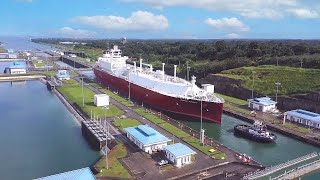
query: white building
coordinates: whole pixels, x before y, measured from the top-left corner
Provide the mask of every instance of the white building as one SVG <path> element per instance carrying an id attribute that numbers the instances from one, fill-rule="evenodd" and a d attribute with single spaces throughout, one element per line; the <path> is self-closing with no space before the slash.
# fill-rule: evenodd
<path id="1" fill-rule="evenodd" d="M 26 74 L 26 63 L 24 62 L 12 62 L 11 64 L 10 62 L 10 67 L 6 68 L 6 69 L 10 70 L 8 71 L 6 70 L 7 73 L 14 74 Z"/>
<path id="2" fill-rule="evenodd" d="M 259 98 L 250 99 L 248 100 L 249 104 L 248 102 L 248 107 L 254 110 L 256 110 L 264 112 L 271 111 L 271 112 L 276 110 L 276 106 L 277 102 L 273 101 L 271 98 L 267 97 L 261 97 Z"/>
<path id="3" fill-rule="evenodd" d="M 58 73 L 54 76 L 58 79 L 61 80 L 70 80 L 70 76 L 67 72 L 67 70 L 58 70 Z"/>
<path id="4" fill-rule="evenodd" d="M 169 141 L 171 141 L 171 140 L 161 134 L 157 131 L 147 125 L 140 125 L 138 126 L 130 127 L 124 129 L 126 133 L 128 138 L 142 150 L 147 153 L 151 154 L 156 151 L 161 150 L 166 146 Z"/>
<path id="5" fill-rule="evenodd" d="M 289 111 L 288 111 L 284 113 L 284 122 L 287 121 L 295 122 L 309 127 L 312 127 L 320 129 L 320 114 L 315 113 L 300 109 L 295 110 Z"/>
<path id="6" fill-rule="evenodd" d="M 180 143 L 175 143 L 177 144 L 172 144 L 165 147 L 164 146 L 164 150 L 166 154 L 167 159 L 175 165 L 175 166 L 180 167 L 192 163 L 192 156 L 196 154 L 196 152 L 192 150 L 192 149 L 185 145 Z"/>
<path id="7" fill-rule="evenodd" d="M 99 107 L 102 106 L 109 106 L 109 96 L 105 94 L 98 94 L 94 95 L 94 104 Z"/>

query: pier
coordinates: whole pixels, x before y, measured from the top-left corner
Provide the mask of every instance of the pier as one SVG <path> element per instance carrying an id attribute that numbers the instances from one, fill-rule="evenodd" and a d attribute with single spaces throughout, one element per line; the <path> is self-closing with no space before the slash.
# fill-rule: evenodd
<path id="1" fill-rule="evenodd" d="M 106 144 L 107 141 L 108 143 L 108 148 L 115 145 L 114 137 L 111 135 L 106 127 L 101 125 L 102 124 L 93 120 L 89 119 L 90 120 L 83 120 L 81 123 L 81 128 L 82 134 L 84 137 L 89 143 L 93 148 L 95 150 L 99 151 L 103 149 L 103 148 Z"/>

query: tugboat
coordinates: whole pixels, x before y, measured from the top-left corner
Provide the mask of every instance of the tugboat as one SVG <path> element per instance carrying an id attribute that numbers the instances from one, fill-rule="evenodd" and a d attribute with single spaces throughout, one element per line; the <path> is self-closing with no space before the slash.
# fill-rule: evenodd
<path id="1" fill-rule="evenodd" d="M 256 120 L 252 126 L 241 124 L 235 126 L 234 129 L 234 134 L 237 135 L 260 142 L 267 143 L 276 142 L 274 141 L 278 138 L 277 137 L 275 134 L 271 133 L 266 130 L 266 126 L 261 122 Z"/>

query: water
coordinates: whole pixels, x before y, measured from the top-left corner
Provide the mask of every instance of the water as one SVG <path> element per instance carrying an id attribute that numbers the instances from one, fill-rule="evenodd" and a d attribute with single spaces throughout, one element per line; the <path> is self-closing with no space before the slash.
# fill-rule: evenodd
<path id="1" fill-rule="evenodd" d="M 0 151 L 0 179 L 16 180 L 14 179 L 29 179 L 41 177 L 72 170 L 89 166 L 97 160 L 99 153 L 91 149 L 82 137 L 80 127 L 77 122 L 56 96 L 49 92 L 43 84 L 38 81 L 27 81 L 23 82 L 0 82 L 0 111 L 1 115 L 0 136 L 0 142 L 1 146 Z"/>
<path id="2" fill-rule="evenodd" d="M 20 37 L 4 36 L 0 36 L 0 42 L 1 42 L 5 43 L 3 44 L 4 48 L 9 49 L 11 49 L 15 51 L 20 51 L 24 50 L 33 51 L 39 51 L 37 50 L 43 51 L 56 50 L 56 49 L 52 47 L 47 45 L 39 44 L 31 42 L 30 38 L 26 37 Z"/>
<path id="3" fill-rule="evenodd" d="M 243 121 L 237 119 L 227 115 L 223 115 L 222 119 L 223 118 L 221 126 L 213 123 L 204 122 L 202 126 L 206 129 L 205 134 L 208 136 L 213 138 L 219 142 L 241 153 L 247 154 L 259 162 L 266 166 L 276 165 L 301 156 L 314 152 L 319 152 L 320 148 L 316 147 L 274 132 L 278 136 L 276 143 L 267 144 L 255 142 L 244 138 L 233 136 L 233 130 L 234 126 L 238 124 L 248 124 Z M 188 125 L 188 126 L 197 130 L 200 129 L 200 122 L 188 122 L 180 121 L 182 122 Z M 320 174 L 318 173 L 304 178 L 302 179 L 315 180 L 320 180 Z"/>

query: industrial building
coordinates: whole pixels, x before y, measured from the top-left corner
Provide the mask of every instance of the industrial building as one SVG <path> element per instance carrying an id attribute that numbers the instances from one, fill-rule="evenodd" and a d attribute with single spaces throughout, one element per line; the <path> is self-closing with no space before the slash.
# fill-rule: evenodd
<path id="1" fill-rule="evenodd" d="M 57 74 L 56 73 L 55 77 L 60 80 L 69 80 L 70 78 L 70 76 L 67 72 L 67 70 L 59 70 Z"/>
<path id="2" fill-rule="evenodd" d="M 85 168 L 79 169 L 62 173 L 45 177 L 39 178 L 34 180 L 96 180 L 95 176 L 94 176 L 89 167 L 87 167 Z"/>
<path id="3" fill-rule="evenodd" d="M 94 104 L 99 107 L 105 106 L 109 106 L 109 96 L 105 94 L 98 94 L 94 95 Z"/>
<path id="4" fill-rule="evenodd" d="M 26 63 L 24 62 L 11 62 L 9 66 L 10 67 L 6 67 L 5 72 L 5 73 L 12 74 L 26 74 Z"/>
<path id="5" fill-rule="evenodd" d="M 152 153 L 163 149 L 167 144 L 171 140 L 166 137 L 147 125 L 140 125 L 138 126 L 130 127 L 124 129 L 128 138 L 142 150 L 147 153 L 152 154 Z"/>
<path id="6" fill-rule="evenodd" d="M 276 106 L 277 102 L 273 101 L 271 98 L 267 97 L 262 97 L 258 98 L 250 99 L 248 100 L 249 104 L 248 102 L 248 107 L 254 110 L 263 111 L 261 112 L 266 112 L 270 111 L 272 112 L 276 110 Z"/>
<path id="7" fill-rule="evenodd" d="M 192 155 L 194 155 L 197 153 L 187 146 L 181 143 L 175 143 L 177 144 L 172 144 L 164 147 L 164 150 L 166 154 L 167 159 L 175 165 L 175 166 L 180 167 L 192 163 Z"/>
<path id="8" fill-rule="evenodd" d="M 306 126 L 315 128 L 320 129 L 320 114 L 304 110 L 300 109 L 296 109 L 298 110 L 293 110 L 285 112 L 284 115 L 284 122 L 287 121 L 289 121 L 301 124 Z"/>

